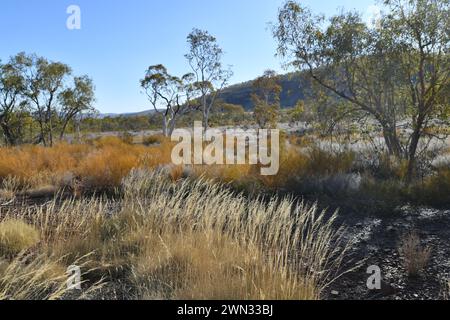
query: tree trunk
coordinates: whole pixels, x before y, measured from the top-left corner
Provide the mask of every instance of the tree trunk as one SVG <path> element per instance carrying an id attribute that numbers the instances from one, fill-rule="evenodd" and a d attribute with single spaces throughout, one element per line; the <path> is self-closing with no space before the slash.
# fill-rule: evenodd
<path id="1" fill-rule="evenodd" d="M 49 144 L 51 148 L 53 145 L 53 127 L 50 119 L 49 129 L 48 130 Z"/>
<path id="2" fill-rule="evenodd" d="M 421 136 L 423 124 L 423 117 L 419 117 L 419 118 L 412 134 L 411 139 L 411 140 L 408 151 L 408 167 L 406 179 L 409 184 L 412 180 L 413 180 L 416 169 L 416 155 L 418 146 Z"/>
<path id="3" fill-rule="evenodd" d="M 16 141 L 17 142 L 8 125 L 4 123 L 2 123 L 1 126 L 5 140 L 5 141 L 8 146 L 12 146 L 16 145 Z"/>
<path id="4" fill-rule="evenodd" d="M 167 120 L 165 115 L 163 115 L 163 126 L 162 131 L 163 129 L 163 135 L 166 137 L 168 137 L 167 124 Z"/>
<path id="5" fill-rule="evenodd" d="M 68 121 L 65 121 L 63 124 L 60 134 L 59 140 L 62 141 L 64 137 L 65 132 L 68 124 Z"/>
<path id="6" fill-rule="evenodd" d="M 168 137 L 169 135 L 170 137 L 173 133 L 175 129 L 176 125 L 176 119 L 174 116 L 174 118 L 170 120 L 169 127 Z"/>
<path id="7" fill-rule="evenodd" d="M 203 127 L 205 131 L 206 133 L 206 131 L 209 127 L 209 110 L 207 109 L 205 109 L 203 113 Z"/>
<path id="8" fill-rule="evenodd" d="M 207 103 L 206 94 L 205 96 L 204 94 L 202 103 L 203 105 L 203 116 L 202 123 L 204 130 L 205 133 L 209 126 L 209 108 Z"/>
<path id="9" fill-rule="evenodd" d="M 43 120 L 39 120 L 40 134 L 40 138 L 36 141 L 39 141 L 36 143 L 40 143 L 42 142 L 44 146 L 47 146 L 46 135 L 44 125 L 42 121 Z"/>
<path id="10" fill-rule="evenodd" d="M 398 159 L 401 159 L 403 156 L 402 151 L 401 144 L 398 137 L 396 132 L 396 128 L 393 128 L 387 125 L 383 125 L 383 135 L 389 154 L 394 156 Z"/>

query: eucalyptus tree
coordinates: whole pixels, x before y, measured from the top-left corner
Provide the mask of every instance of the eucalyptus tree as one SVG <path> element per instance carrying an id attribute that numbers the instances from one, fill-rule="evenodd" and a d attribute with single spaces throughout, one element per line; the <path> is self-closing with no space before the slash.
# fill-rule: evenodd
<path id="1" fill-rule="evenodd" d="M 23 126 L 21 122 L 21 117 L 26 111 L 27 102 L 24 98 L 25 82 L 22 71 L 22 65 L 21 63 L 22 53 L 12 58 L 5 64 L 0 63 L 0 127 L 2 131 L 4 139 L 7 145 L 15 145 L 19 143 L 22 137 L 22 132 Z"/>
<path id="2" fill-rule="evenodd" d="M 265 128 L 270 125 L 273 128 L 277 126 L 280 110 L 280 95 L 282 91 L 282 87 L 280 84 L 280 79 L 274 70 L 266 70 L 263 75 L 257 78 L 253 83 L 253 92 L 251 96 L 254 107 L 254 116 L 256 121 L 260 128 Z"/>
<path id="3" fill-rule="evenodd" d="M 65 90 L 65 84 L 72 72 L 69 66 L 60 62 L 53 62 L 49 61 L 45 58 L 34 55 L 23 56 L 23 61 L 26 66 L 25 76 L 27 85 L 25 93 L 30 102 L 35 119 L 39 126 L 40 132 L 38 140 L 46 146 L 52 146 L 54 142 L 54 134 L 57 128 L 59 120 L 58 117 L 58 110 L 60 101 L 59 97 Z"/>
<path id="4" fill-rule="evenodd" d="M 278 20 L 273 29 L 273 33 L 278 42 L 278 54 L 285 60 L 286 64 L 301 70 L 307 70 L 315 82 L 338 98 L 349 102 L 339 116 L 358 116 L 370 118 L 381 127 L 387 151 L 392 155 L 409 161 L 408 178 L 412 177 L 415 168 L 418 151 L 419 141 L 428 134 L 427 128 L 436 116 L 449 107 L 445 102 L 445 91 L 449 84 L 449 0 L 385 0 L 384 4 L 388 14 L 383 13 L 375 25 L 370 28 L 357 12 L 344 12 L 332 17 L 327 22 L 323 15 L 315 15 L 307 8 L 294 1 L 287 1 L 279 11 Z M 408 129 L 399 134 L 399 121 L 403 119 Z"/>
<path id="5" fill-rule="evenodd" d="M 401 48 L 400 63 L 402 79 L 407 83 L 405 90 L 400 93 L 400 99 L 406 100 L 406 111 L 412 122 L 412 133 L 409 139 L 406 151 L 409 161 L 408 176 L 411 177 L 415 168 L 416 157 L 420 140 L 424 137 L 434 137 L 428 128 L 436 118 L 440 117 L 448 121 L 450 112 L 450 0 L 416 0 L 412 1 L 400 0 L 384 0 L 391 13 L 384 19 L 387 30 L 392 30 L 396 44 Z"/>
<path id="6" fill-rule="evenodd" d="M 193 81 L 194 76 L 191 74 L 187 74 L 180 78 L 170 75 L 165 66 L 160 64 L 151 66 L 147 69 L 145 77 L 141 81 L 141 85 L 156 113 L 162 115 L 162 127 L 164 136 L 170 136 L 175 129 L 177 120 L 180 116 L 190 111 L 194 108 L 193 102 L 198 89 Z"/>
<path id="7" fill-rule="evenodd" d="M 193 29 L 193 31 L 188 35 L 187 40 L 189 47 L 189 52 L 185 56 L 188 61 L 196 80 L 195 86 L 198 88 L 199 94 L 198 98 L 201 104 L 203 119 L 203 126 L 206 130 L 209 125 L 209 117 L 211 110 L 214 105 L 217 98 L 223 89 L 227 84 L 232 75 L 231 69 L 225 69 L 222 64 L 223 51 L 218 44 L 216 38 L 207 31 L 197 29 Z"/>
<path id="8" fill-rule="evenodd" d="M 86 76 L 74 77 L 73 82 L 73 86 L 67 88 L 60 93 L 58 97 L 61 108 L 58 110 L 60 122 L 60 140 L 63 140 L 67 127 L 72 120 L 80 120 L 76 117 L 81 117 L 82 114 L 86 112 L 90 113 L 94 113 L 96 109 L 92 106 L 95 100 L 95 88 L 92 79 L 85 75 Z"/>
<path id="9" fill-rule="evenodd" d="M 17 142 L 9 132 L 17 131 L 22 128 L 25 122 L 30 120 L 30 115 L 38 128 L 39 134 L 36 142 L 49 146 L 53 146 L 55 133 L 59 132 L 59 137 L 63 137 L 69 123 L 79 114 L 84 111 L 93 110 L 92 104 L 94 99 L 93 81 L 86 76 L 72 78 L 72 72 L 70 67 L 64 63 L 48 61 L 46 58 L 31 54 L 20 53 L 10 59 L 9 63 L 1 66 L 1 95 L 5 94 L 2 100 L 2 110 L 0 115 L 2 118 L 4 135 L 9 137 L 10 143 Z M 15 119 L 14 125 L 11 123 L 7 124 L 10 119 Z"/>

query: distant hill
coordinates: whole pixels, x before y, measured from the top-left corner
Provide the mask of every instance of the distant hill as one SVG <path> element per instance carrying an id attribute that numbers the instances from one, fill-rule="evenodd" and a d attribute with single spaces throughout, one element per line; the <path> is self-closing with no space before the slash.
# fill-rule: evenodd
<path id="1" fill-rule="evenodd" d="M 306 95 L 311 89 L 310 81 L 305 73 L 296 72 L 282 75 L 280 80 L 282 88 L 281 99 L 281 108 L 294 107 L 299 100 L 304 100 Z M 232 104 L 242 105 L 246 110 L 250 110 L 253 108 L 253 104 L 251 100 L 251 95 L 253 91 L 253 81 L 249 81 L 243 83 L 230 86 L 223 91 L 220 97 L 224 102 Z"/>
<path id="2" fill-rule="evenodd" d="M 311 89 L 310 81 L 305 73 L 296 72 L 279 76 L 282 88 L 280 103 L 282 108 L 294 107 L 299 100 L 304 100 L 306 95 Z M 227 103 L 241 105 L 247 110 L 253 110 L 253 104 L 251 99 L 251 95 L 253 92 L 253 80 L 242 83 L 233 85 L 225 88 L 220 97 L 221 100 Z M 152 109 L 140 112 L 119 114 L 101 114 L 97 117 L 104 118 L 109 117 L 113 118 L 122 116 L 123 117 L 129 117 L 150 115 L 156 112 Z"/>
<path id="3" fill-rule="evenodd" d="M 96 117 L 101 119 L 106 118 L 128 117 L 135 117 L 151 115 L 155 113 L 155 110 L 153 109 L 149 110 L 147 110 L 139 112 L 129 113 L 120 113 L 122 114 L 116 113 L 110 113 L 100 114 L 96 115 Z"/>

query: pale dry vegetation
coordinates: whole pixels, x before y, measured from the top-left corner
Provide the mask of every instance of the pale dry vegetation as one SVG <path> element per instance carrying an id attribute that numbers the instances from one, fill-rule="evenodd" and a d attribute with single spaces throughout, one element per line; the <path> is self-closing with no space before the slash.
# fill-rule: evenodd
<path id="1" fill-rule="evenodd" d="M 430 259 L 431 252 L 431 248 L 427 246 L 423 246 L 421 243 L 420 238 L 417 232 L 413 231 L 403 237 L 400 244 L 399 251 L 402 257 L 403 261 L 403 265 L 405 269 L 410 277 L 415 277 L 419 275 L 424 271 L 428 264 Z"/>
<path id="2" fill-rule="evenodd" d="M 84 288 L 97 287 L 100 281 L 107 287 L 120 285 L 124 298 L 149 299 L 318 299 L 329 282 L 334 279 L 348 246 L 342 239 L 342 230 L 333 226 L 335 215 L 318 212 L 316 208 L 296 203 L 290 198 L 278 198 L 250 200 L 222 186 L 203 179 L 174 181 L 165 171 L 133 170 L 123 181 L 118 199 L 91 198 L 62 200 L 57 197 L 52 201 L 40 206 L 29 206 L 19 210 L 4 210 L 1 224 L 17 223 L 19 227 L 7 227 L 20 233 L 27 228 L 39 235 L 40 242 L 23 241 L 21 248 L 29 250 L 18 254 L 14 245 L 15 256 L 5 257 L 0 270 L 0 297 L 11 299 L 18 298 L 64 298 L 67 294 L 63 286 L 65 269 L 72 264 L 82 265 Z M 108 297 L 104 290 L 91 290 L 90 298 Z M 21 283 L 32 283 L 37 291 L 25 292 Z M 6 246 L 10 243 L 1 241 Z"/>
<path id="3" fill-rule="evenodd" d="M 35 245 L 39 242 L 39 233 L 36 229 L 22 221 L 9 219 L 1 222 L 0 225 L 0 256 L 7 257 L 15 256 L 21 252 L 30 248 Z"/>

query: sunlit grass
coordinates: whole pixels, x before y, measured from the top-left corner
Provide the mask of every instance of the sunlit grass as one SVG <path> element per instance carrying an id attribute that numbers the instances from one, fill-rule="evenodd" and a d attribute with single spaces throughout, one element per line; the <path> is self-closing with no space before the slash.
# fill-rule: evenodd
<path id="1" fill-rule="evenodd" d="M 39 243 L 31 242 L 21 247 L 25 249 L 33 245 L 31 264 L 25 263 L 18 252 L 12 260 L 4 260 L 0 278 L 7 287 L 0 287 L 0 298 L 57 298 L 66 293 L 61 283 L 63 272 L 69 265 L 82 264 L 84 290 L 99 283 L 123 284 L 128 289 L 123 292 L 128 298 L 139 299 L 165 298 L 170 299 L 320 299 L 323 290 L 336 274 L 348 245 L 341 239 L 342 231 L 332 226 L 335 216 L 320 212 L 314 207 L 294 203 L 292 199 L 276 198 L 261 200 L 249 200 L 220 185 L 200 179 L 196 181 L 184 180 L 176 182 L 166 173 L 153 173 L 142 169 L 132 171 L 122 183 L 122 200 L 113 201 L 100 198 L 70 199 L 60 201 L 56 198 L 42 206 L 26 207 L 19 211 L 9 209 L 1 222 L 19 221 L 21 228 L 9 228 L 21 235 L 25 226 L 39 235 Z M 35 291 L 21 292 L 20 280 L 37 286 Z"/>

